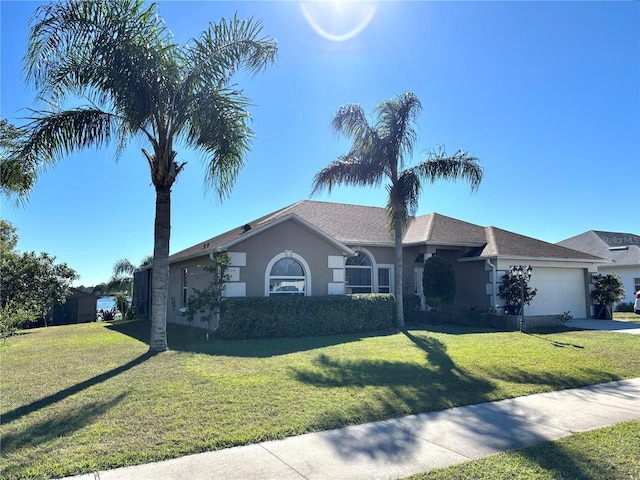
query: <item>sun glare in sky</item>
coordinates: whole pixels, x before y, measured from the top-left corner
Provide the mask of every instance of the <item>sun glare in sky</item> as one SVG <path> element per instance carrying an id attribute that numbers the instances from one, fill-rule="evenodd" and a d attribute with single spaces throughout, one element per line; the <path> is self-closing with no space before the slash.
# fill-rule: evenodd
<path id="1" fill-rule="evenodd" d="M 337 42 L 348 40 L 356 36 L 366 28 L 377 12 L 377 6 L 374 2 L 358 1 L 346 1 L 334 0 L 327 1 L 300 2 L 300 8 L 305 18 L 314 31 L 326 39 Z"/>

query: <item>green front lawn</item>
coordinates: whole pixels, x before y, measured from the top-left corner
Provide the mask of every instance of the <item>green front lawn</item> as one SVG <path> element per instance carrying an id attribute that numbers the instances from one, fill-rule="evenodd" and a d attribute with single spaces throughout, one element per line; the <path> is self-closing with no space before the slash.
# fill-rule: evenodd
<path id="1" fill-rule="evenodd" d="M 616 320 L 622 320 L 627 321 L 640 322 L 640 315 L 636 314 L 633 312 L 613 312 L 613 319 Z"/>
<path id="2" fill-rule="evenodd" d="M 238 341 L 206 341 L 182 327 L 169 326 L 170 351 L 153 356 L 146 354 L 149 326 L 138 322 L 118 325 L 93 324 L 35 329 L 9 339 L 0 349 L 2 365 L 2 478 L 49 478 L 140 463 L 382 419 L 529 394 L 640 376 L 640 343 L 636 336 L 594 331 L 577 331 L 527 335 L 514 332 L 496 332 L 450 327 L 372 334 L 296 339 Z"/>
<path id="3" fill-rule="evenodd" d="M 553 442 L 548 442 L 515 451 L 504 452 L 444 469 L 435 470 L 407 478 L 406 480 L 548 480 L 562 479 L 581 480 L 627 480 L 640 478 L 640 419 L 608 427 L 572 435 Z"/>

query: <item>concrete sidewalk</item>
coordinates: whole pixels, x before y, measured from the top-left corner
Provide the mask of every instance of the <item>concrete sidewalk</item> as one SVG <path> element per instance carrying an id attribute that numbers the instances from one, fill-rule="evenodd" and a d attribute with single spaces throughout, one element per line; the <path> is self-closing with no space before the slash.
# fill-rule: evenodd
<path id="1" fill-rule="evenodd" d="M 565 324 L 567 327 L 586 330 L 604 330 L 612 332 L 624 333 L 640 335 L 640 324 L 635 322 L 619 320 L 606 320 L 584 319 L 570 320 Z"/>
<path id="2" fill-rule="evenodd" d="M 282 480 L 391 479 L 444 467 L 509 449 L 515 449 L 549 440 L 553 440 L 578 432 L 640 418 L 640 378 L 586 387 L 534 395 L 394 419 L 256 444 L 193 455 L 165 461 L 70 477 L 76 480 L 102 480 L 273 479 Z"/>

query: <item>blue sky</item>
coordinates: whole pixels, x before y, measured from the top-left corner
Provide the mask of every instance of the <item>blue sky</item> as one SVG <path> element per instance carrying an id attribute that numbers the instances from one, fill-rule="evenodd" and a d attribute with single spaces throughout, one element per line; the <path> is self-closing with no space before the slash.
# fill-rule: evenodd
<path id="1" fill-rule="evenodd" d="M 443 144 L 451 154 L 461 147 L 479 158 L 486 174 L 477 194 L 470 194 L 468 185 L 442 182 L 425 186 L 418 214 L 436 212 L 481 225 L 491 225 L 554 243 L 592 229 L 640 234 L 640 2 L 375 2 L 306 4 L 307 18 L 301 2 L 159 2 L 159 11 L 180 45 L 199 35 L 209 22 L 234 15 L 263 19 L 265 34 L 275 37 L 279 44 L 278 64 L 252 79 L 238 79 L 255 106 L 251 108 L 256 139 L 230 198 L 220 202 L 205 193 L 201 155 L 180 147 L 178 159 L 189 162 L 173 189 L 171 249 L 173 253 L 311 195 L 312 176 L 350 146 L 330 130 L 331 117 L 342 104 L 358 103 L 371 114 L 378 102 L 410 90 L 423 102 L 415 161 L 423 160 L 425 151 Z M 134 141 L 116 164 L 113 148 L 82 152 L 66 158 L 41 176 L 28 204 L 20 209 L 3 201 L 1 214 L 18 228 L 20 250 L 47 251 L 77 270 L 81 277 L 76 284 L 92 285 L 109 279 L 114 261 L 126 257 L 136 263 L 152 252 L 155 197 L 141 143 Z M 18 125 L 34 105 L 34 93 L 22 80 L 21 59 L 26 47 L 28 21 L 38 3 L 1 1 L 1 80 L 0 115 Z M 378 206 L 385 205 L 385 189 L 345 188 L 315 197 L 320 200 Z"/>

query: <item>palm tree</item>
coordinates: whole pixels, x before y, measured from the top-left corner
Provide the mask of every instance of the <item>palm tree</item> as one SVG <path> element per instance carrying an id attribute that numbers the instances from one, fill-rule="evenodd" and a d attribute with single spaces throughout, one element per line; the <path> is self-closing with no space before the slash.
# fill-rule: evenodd
<path id="1" fill-rule="evenodd" d="M 49 110 L 35 112 L 27 128 L 28 135 L 21 150 L 26 157 L 52 162 L 69 153 L 80 149 L 102 147 L 116 139 L 118 147 L 116 153 L 122 153 L 129 140 L 138 136 L 151 147 L 142 151 L 148 163 L 156 193 L 153 261 L 150 351 L 166 351 L 166 319 L 168 287 L 171 188 L 187 162 L 178 162 L 174 144 L 181 143 L 202 152 L 205 158 L 205 185 L 222 199 L 228 195 L 245 160 L 253 133 L 249 127 L 248 101 L 232 78 L 240 70 L 255 74 L 276 60 L 277 45 L 274 40 L 261 36 L 262 27 L 260 21 L 232 19 L 210 24 L 200 37 L 183 47 L 174 43 L 171 32 L 155 11 L 156 5 L 139 0 L 66 0 L 37 8 L 32 20 L 28 47 L 24 60 L 26 79 L 34 83 L 40 97 L 51 106 Z M 87 98 L 88 105 L 64 109 L 60 107 L 68 98 Z"/>
<path id="2" fill-rule="evenodd" d="M 402 239 L 410 218 L 415 213 L 424 180 L 431 183 L 439 179 L 455 180 L 462 179 L 469 181 L 473 191 L 477 189 L 481 181 L 483 172 L 476 158 L 461 150 L 452 156 L 447 156 L 444 149 L 431 152 L 428 159 L 405 169 L 407 159 L 412 155 L 417 136 L 415 125 L 417 116 L 421 109 L 421 104 L 413 93 L 406 93 L 380 103 L 375 110 L 377 117 L 375 125 L 370 125 L 362 108 L 353 104 L 341 107 L 332 120 L 332 127 L 334 131 L 351 139 L 352 145 L 350 150 L 316 174 L 313 183 L 313 195 L 326 188 L 330 193 L 333 187 L 339 184 L 378 187 L 386 181 L 388 196 L 386 207 L 389 218 L 389 229 L 394 234 L 395 254 L 395 275 L 396 321 L 399 328 L 404 326 L 403 304 Z"/>
<path id="3" fill-rule="evenodd" d="M 114 289 L 121 289 L 124 285 L 131 289 L 131 296 L 133 296 L 133 289 L 134 273 L 147 267 L 152 265 L 153 259 L 153 255 L 147 255 L 138 266 L 134 265 L 131 261 L 125 258 L 119 260 L 114 264 L 112 277 L 109 283 Z"/>
<path id="4" fill-rule="evenodd" d="M 36 165 L 28 163 L 27 160 L 19 157 L 19 150 L 21 131 L 16 127 L 5 119 L 0 119 L 0 193 L 8 200 L 15 200 L 15 204 L 20 204 L 26 201 L 36 179 Z"/>

